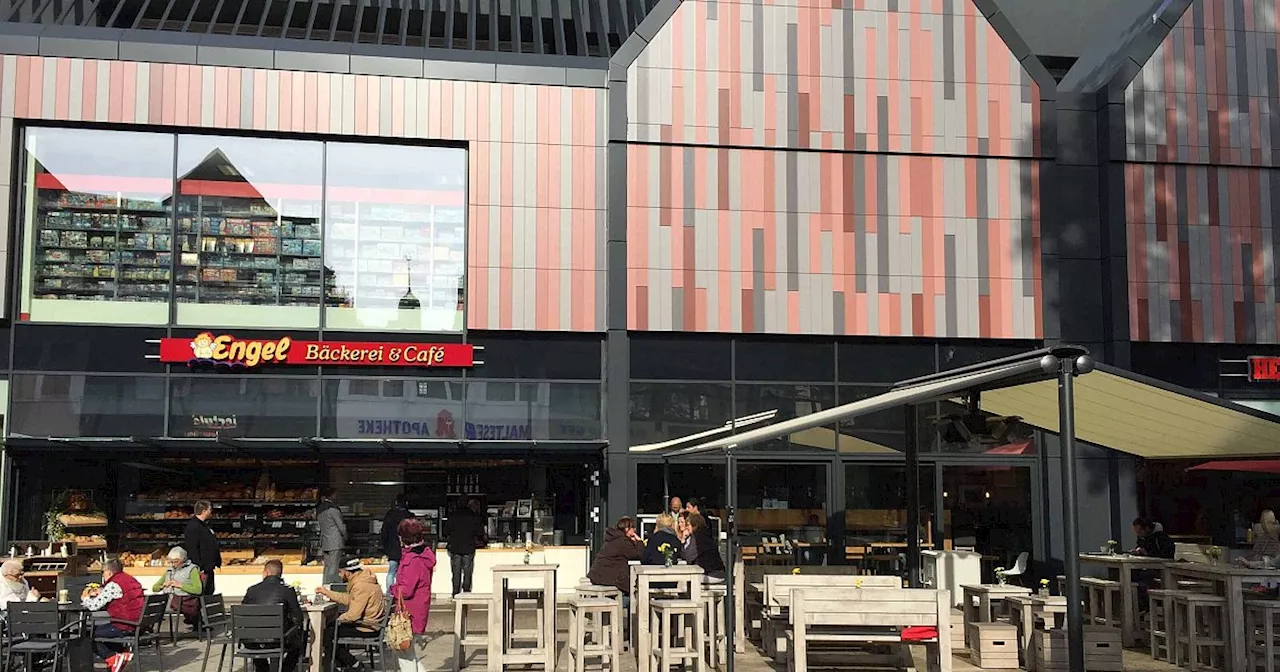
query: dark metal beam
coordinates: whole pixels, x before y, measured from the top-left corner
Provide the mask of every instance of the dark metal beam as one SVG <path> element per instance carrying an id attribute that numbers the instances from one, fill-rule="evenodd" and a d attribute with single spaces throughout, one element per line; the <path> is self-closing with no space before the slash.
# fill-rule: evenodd
<path id="1" fill-rule="evenodd" d="M 916 428 L 918 421 L 918 405 L 909 404 L 904 407 L 905 426 L 906 494 L 907 503 L 906 520 L 907 533 L 906 566 L 908 577 L 908 587 L 913 588 L 921 588 L 921 549 L 919 532 L 921 499 L 919 484 L 920 469 L 919 450 L 919 437 Z"/>
<path id="2" fill-rule="evenodd" d="M 1058 369 L 1060 459 L 1062 474 L 1063 539 L 1064 569 L 1066 588 L 1068 643 L 1068 667 L 1071 672 L 1084 672 L 1083 613 L 1078 541 L 1079 525 L 1077 503 L 1076 453 L 1074 419 L 1074 377 L 1079 373 L 1086 373 L 1093 368 L 1092 359 L 1087 355 L 1059 357 L 1051 355 L 1045 357 L 1046 370 L 1053 363 Z"/>

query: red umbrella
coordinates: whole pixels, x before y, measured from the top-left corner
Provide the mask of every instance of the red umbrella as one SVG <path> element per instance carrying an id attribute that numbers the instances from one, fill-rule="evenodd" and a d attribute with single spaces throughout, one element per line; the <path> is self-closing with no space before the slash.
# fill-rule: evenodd
<path id="1" fill-rule="evenodd" d="M 1015 455 L 1034 454 L 1034 448 L 1031 440 L 1024 441 L 1006 444 L 986 450 L 984 454 L 1009 455 Z"/>
<path id="2" fill-rule="evenodd" d="M 1213 461 L 1200 464 L 1189 468 L 1188 470 L 1244 472 L 1272 474 L 1280 474 L 1280 460 L 1244 460 L 1238 461 L 1230 460 L 1228 461 Z"/>

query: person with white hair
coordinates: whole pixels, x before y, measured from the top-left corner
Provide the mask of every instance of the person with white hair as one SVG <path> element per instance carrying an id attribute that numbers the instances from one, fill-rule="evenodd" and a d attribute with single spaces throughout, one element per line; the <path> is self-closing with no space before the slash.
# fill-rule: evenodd
<path id="1" fill-rule="evenodd" d="M 10 602 L 35 601 L 40 600 L 40 593 L 30 587 L 29 583 L 24 579 L 24 566 L 22 561 L 17 559 L 11 559 L 5 561 L 0 567 L 0 608 L 5 608 Z"/>
<path id="2" fill-rule="evenodd" d="M 199 598 L 203 590 L 200 573 L 200 568 L 190 561 L 186 550 L 179 545 L 171 549 L 167 556 L 169 567 L 153 586 L 151 591 L 170 595 L 170 610 L 183 614 L 185 623 L 194 627 L 199 615 Z"/>

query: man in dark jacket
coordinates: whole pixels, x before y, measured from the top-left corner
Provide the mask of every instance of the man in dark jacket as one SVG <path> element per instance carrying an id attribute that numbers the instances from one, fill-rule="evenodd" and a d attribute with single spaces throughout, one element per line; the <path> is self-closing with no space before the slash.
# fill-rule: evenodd
<path id="1" fill-rule="evenodd" d="M 339 573 L 343 558 L 343 553 L 348 537 L 348 532 L 339 507 L 333 502 L 334 490 L 326 488 L 316 509 L 316 515 L 320 538 L 320 550 L 323 556 L 324 566 L 322 582 L 327 585 L 340 582 Z"/>
<path id="2" fill-rule="evenodd" d="M 476 548 L 484 545 L 486 521 L 480 513 L 480 505 L 478 500 L 472 499 L 467 502 L 466 507 L 455 510 L 446 521 L 445 532 L 452 573 L 452 595 L 456 597 L 460 592 L 471 592 Z"/>
<path id="3" fill-rule="evenodd" d="M 682 544 L 674 531 L 674 517 L 665 513 L 657 516 L 655 522 L 655 530 L 648 538 L 640 562 L 645 565 L 664 565 L 666 561 L 665 554 L 660 550 L 663 544 L 667 544 L 673 560 L 679 557 Z"/>
<path id="4" fill-rule="evenodd" d="M 284 606 L 285 630 L 292 633 L 285 643 L 285 655 L 282 668 L 284 672 L 292 672 L 296 668 L 302 649 L 302 640 L 303 616 L 296 590 L 283 582 L 283 566 L 280 560 L 268 560 L 263 569 L 263 580 L 247 589 L 242 602 L 247 605 L 265 605 L 280 604 Z M 267 659 L 254 660 L 255 672 L 268 672 L 272 666 Z"/>
<path id="5" fill-rule="evenodd" d="M 1138 540 L 1132 554 L 1160 558 L 1166 558 L 1172 560 L 1175 555 L 1175 544 L 1169 535 L 1162 530 L 1156 528 L 1153 522 L 1148 519 L 1140 517 L 1133 521 L 1132 528 Z"/>
<path id="6" fill-rule="evenodd" d="M 401 546 L 397 531 L 399 525 L 403 520 L 414 517 L 407 508 L 407 494 L 398 494 L 393 507 L 387 511 L 384 517 L 380 534 L 382 547 L 389 564 L 386 581 L 388 587 L 394 584 L 401 556 Z"/>
<path id="7" fill-rule="evenodd" d="M 215 584 L 214 571 L 222 565 L 218 539 L 208 523 L 213 514 L 211 502 L 201 499 L 194 504 L 194 514 L 186 526 L 182 546 L 187 553 L 189 560 L 200 569 L 203 595 L 215 595 Z"/>
<path id="8" fill-rule="evenodd" d="M 593 585 L 617 587 L 621 591 L 625 608 L 629 602 L 630 561 L 640 560 L 644 547 L 636 532 L 632 518 L 622 516 L 613 527 L 605 530 L 603 546 L 595 558 L 587 575 Z"/>

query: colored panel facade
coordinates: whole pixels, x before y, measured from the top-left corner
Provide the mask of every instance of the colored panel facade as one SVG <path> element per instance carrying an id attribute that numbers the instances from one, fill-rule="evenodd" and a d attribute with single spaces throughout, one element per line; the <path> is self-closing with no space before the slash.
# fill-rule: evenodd
<path id="1" fill-rule="evenodd" d="M 629 326 L 634 329 L 703 331 L 1018 338 L 1041 338 L 1039 222 L 1040 90 L 1002 40 L 968 0 L 685 0 L 632 66 L 628 82 L 629 192 L 628 202 Z"/>
<path id="2" fill-rule="evenodd" d="M 33 57 L 0 56 L 0 202 L 9 203 L 18 182 L 10 177 L 15 121 L 88 122 L 272 132 L 308 133 L 466 143 L 469 151 L 467 322 L 472 329 L 596 331 L 604 330 L 604 188 L 596 179 L 604 170 L 604 91 L 595 89 L 279 71 L 256 69 Z M 0 231 L 9 231 L 8 210 L 0 210 Z M 10 243 L 0 237 L 0 252 Z"/>
<path id="3" fill-rule="evenodd" d="M 1280 119 L 1275 108 L 1280 77 L 1277 73 L 1278 23 L 1275 3 L 1241 3 L 1224 0 L 1196 0 L 1125 90 L 1126 158 L 1131 162 L 1125 169 L 1131 339 L 1142 341 L 1277 343 L 1275 226 L 1280 192 Z"/>

